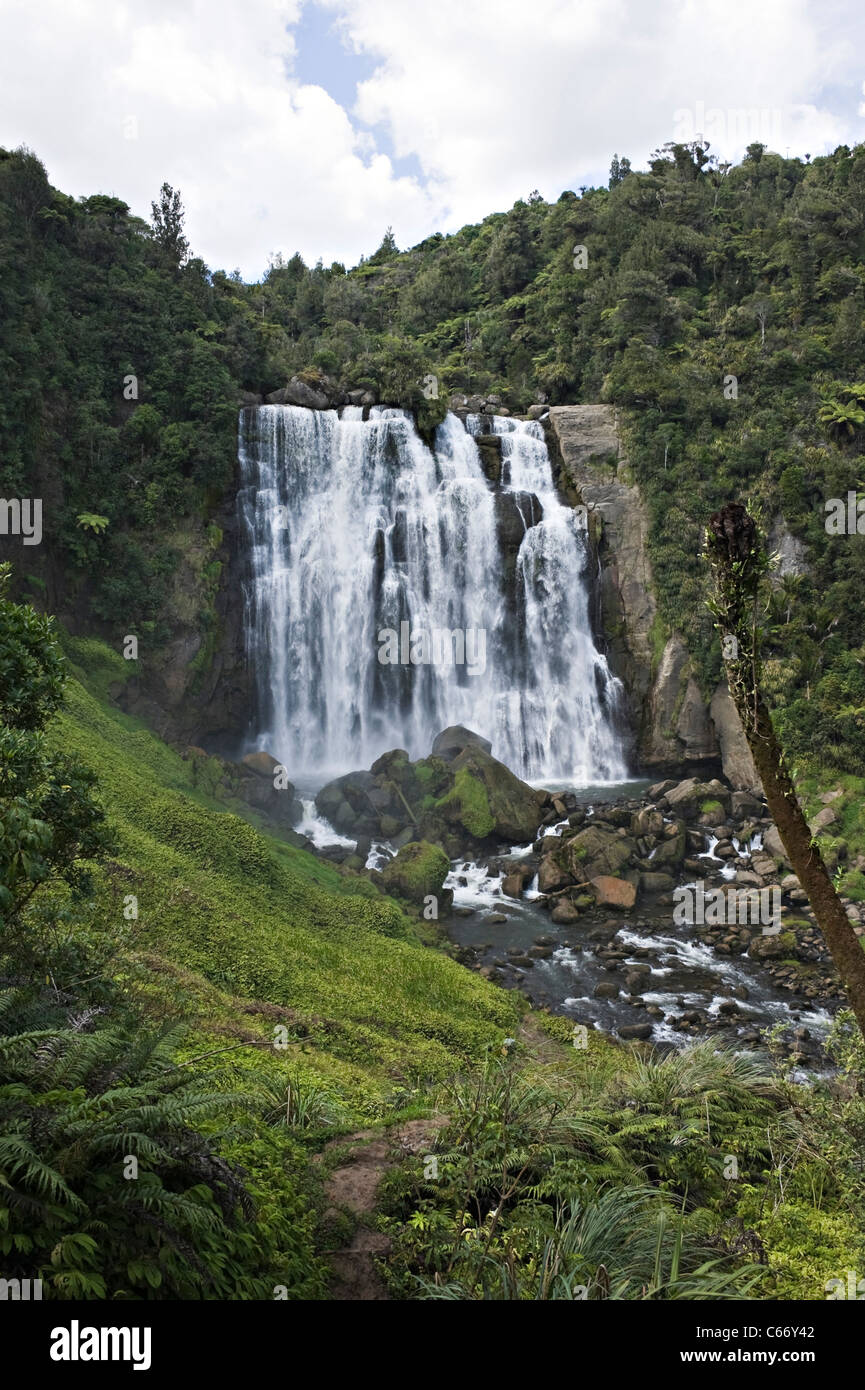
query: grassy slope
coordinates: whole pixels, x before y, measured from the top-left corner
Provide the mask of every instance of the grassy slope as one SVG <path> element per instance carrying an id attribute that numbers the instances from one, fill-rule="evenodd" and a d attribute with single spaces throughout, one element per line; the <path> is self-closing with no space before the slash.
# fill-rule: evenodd
<path id="1" fill-rule="evenodd" d="M 309 1164 L 310 1153 L 334 1133 L 419 1112 L 436 1099 L 438 1083 L 481 1056 L 484 1045 L 518 1032 L 529 1044 L 528 1067 L 564 1074 L 576 1066 L 585 1073 L 582 1103 L 615 1109 L 634 1084 L 639 1054 L 595 1036 L 584 1059 L 571 1049 L 569 1021 L 536 1015 L 520 1030 L 521 1001 L 417 941 L 414 924 L 361 880 L 344 878 L 328 865 L 269 836 L 207 795 L 195 783 L 195 769 L 139 724 L 109 706 L 107 686 L 129 675 L 129 665 L 97 641 L 63 639 L 76 678 L 69 683 L 66 708 L 51 732 L 58 746 L 77 753 L 96 771 L 120 844 L 113 860 L 98 873 L 89 920 L 123 943 L 116 966 L 137 1009 L 157 1017 L 192 1020 L 181 1054 L 200 1058 L 214 1085 L 254 1091 L 262 1084 L 283 1096 L 287 1080 L 321 1089 L 336 1105 L 330 1131 L 281 1133 L 256 1125 L 257 1138 L 229 1146 L 226 1154 L 244 1163 L 261 1214 L 257 1232 L 271 1233 L 276 1249 L 265 1263 L 292 1288 L 291 1297 L 327 1297 L 326 1271 L 317 1254 L 332 1243 L 320 1224 L 326 1204 L 319 1185 L 326 1169 Z M 861 1258 L 861 1216 L 835 1200 L 813 1202 L 802 1193 L 772 1201 L 757 1174 L 744 1173 L 739 1211 L 762 1236 L 773 1275 L 762 1297 L 820 1298 L 824 1280 Z M 839 810 L 852 855 L 859 849 L 862 814 L 861 785 L 839 777 L 846 794 Z M 291 1045 L 284 1052 L 272 1048 L 272 1028 L 286 1022 Z M 818 808 L 821 779 L 811 778 L 805 787 L 809 813 Z M 124 922 L 124 896 L 135 893 L 139 903 L 138 921 Z M 721 1151 L 737 1152 L 737 1117 Z"/>
<path id="2" fill-rule="evenodd" d="M 130 941 L 123 961 L 132 987 L 152 997 L 152 1008 L 198 1016 L 201 1032 L 267 1039 L 277 1014 L 274 1010 L 250 1012 L 253 999 L 290 1009 L 288 1033 L 301 1035 L 304 1065 L 330 1081 L 353 1110 L 371 1111 L 384 1088 L 440 1079 L 517 1025 L 520 1001 L 416 940 L 413 927 L 394 902 L 378 897 L 365 881 L 344 879 L 330 866 L 265 834 L 194 787 L 192 767 L 142 726 L 110 707 L 101 697 L 110 681 L 126 677 L 130 666 L 98 642 L 68 639 L 66 646 L 77 679 L 69 682 L 66 708 L 51 733 L 58 746 L 77 753 L 98 773 L 105 805 L 121 839 L 114 860 L 98 875 L 94 919 L 110 931 L 123 921 L 124 895 L 137 895 L 139 920 L 128 923 Z"/>

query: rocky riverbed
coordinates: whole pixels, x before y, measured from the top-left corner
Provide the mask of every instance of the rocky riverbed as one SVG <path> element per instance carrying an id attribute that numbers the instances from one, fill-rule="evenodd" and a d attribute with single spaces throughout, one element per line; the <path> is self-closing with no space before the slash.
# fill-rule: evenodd
<path id="1" fill-rule="evenodd" d="M 491 755 L 489 742 L 457 725 L 439 734 L 428 757 L 412 763 L 404 749 L 383 754 L 369 771 L 340 776 L 303 802 L 294 840 L 353 873 L 359 873 L 447 931 L 464 964 L 585 1026 L 668 1047 L 714 1033 L 741 1047 L 763 1046 L 765 1029 L 785 1024 L 783 1047 L 805 1066 L 820 1066 L 822 1040 L 843 997 L 828 952 L 763 801 L 717 777 L 635 782 L 616 787 L 528 786 Z M 860 907 L 846 904 L 858 935 L 865 933 Z M 817 834 L 831 811 L 831 792 L 813 827 Z"/>
<path id="2" fill-rule="evenodd" d="M 715 1033 L 744 1047 L 761 1046 L 763 1030 L 781 1023 L 789 1026 L 782 1045 L 806 1065 L 820 1065 L 820 1042 L 844 997 L 802 889 L 784 861 L 783 848 L 762 801 L 717 779 L 667 781 L 617 795 L 614 789 L 555 790 L 534 844 L 509 855 L 454 864 L 446 883 L 455 892 L 451 931 L 463 961 L 506 986 L 518 988 L 535 1003 L 572 1017 L 574 1022 L 663 1045 L 681 1045 L 686 1039 Z M 702 888 L 707 899 L 728 907 L 721 922 L 699 922 L 687 907 Z M 780 919 L 760 920 L 760 893 L 776 888 Z M 861 935 L 860 910 L 852 902 L 847 909 Z"/>

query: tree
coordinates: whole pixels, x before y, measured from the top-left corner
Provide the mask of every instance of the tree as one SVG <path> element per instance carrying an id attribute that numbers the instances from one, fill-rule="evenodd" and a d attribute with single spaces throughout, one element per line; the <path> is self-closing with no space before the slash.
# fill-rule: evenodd
<path id="1" fill-rule="evenodd" d="M 736 640 L 722 644 L 734 654 L 725 659 L 729 688 L 765 792 L 767 803 L 791 864 L 809 900 L 861 1030 L 865 1038 L 865 953 L 854 931 L 802 811 L 762 691 L 756 612 L 761 582 L 767 568 L 765 548 L 755 520 L 742 504 L 731 502 L 711 516 L 706 533 L 706 555 L 714 575 L 715 590 L 710 606 L 722 635 Z"/>
<path id="2" fill-rule="evenodd" d="M 627 157 L 622 157 L 620 161 L 618 154 L 614 152 L 610 167 L 608 187 L 612 188 L 624 181 L 627 175 L 631 173 L 631 164 Z"/>
<path id="3" fill-rule="evenodd" d="M 379 247 L 369 258 L 369 264 L 381 264 L 396 257 L 399 253 L 392 227 L 388 226 Z"/>
<path id="4" fill-rule="evenodd" d="M 183 232 L 185 213 L 182 203 L 180 192 L 175 190 L 167 183 L 162 184 L 159 201 L 151 203 L 154 238 L 164 254 L 167 261 L 175 268 L 180 268 L 187 260 L 189 253 L 189 244 Z"/>
<path id="5" fill-rule="evenodd" d="M 96 776 L 73 758 L 51 755 L 45 746 L 44 728 L 62 703 L 65 665 L 54 635 L 52 619 L 38 614 L 29 606 L 13 604 L 3 596 L 12 572 L 9 563 L 0 566 L 0 922 L 6 936 L 20 925 L 21 913 L 40 884 L 53 877 L 78 890 L 87 886 L 87 871 L 82 861 L 99 856 L 111 843 L 103 811 L 92 795 Z"/>

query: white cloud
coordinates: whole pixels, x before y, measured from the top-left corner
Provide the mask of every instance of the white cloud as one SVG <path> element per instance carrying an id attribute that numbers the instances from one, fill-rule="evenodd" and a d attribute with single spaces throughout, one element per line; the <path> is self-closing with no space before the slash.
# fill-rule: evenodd
<path id="1" fill-rule="evenodd" d="M 375 62 L 375 73 L 360 85 L 355 110 L 345 110 L 322 87 L 304 85 L 294 76 L 297 53 L 293 34 L 304 0 L 120 0 L 0 0 L 0 144 L 28 143 L 44 159 L 55 184 L 73 193 L 114 192 L 144 216 L 163 179 L 182 189 L 193 248 L 212 264 L 260 275 L 271 249 L 351 262 L 377 245 L 385 226 L 392 223 L 401 246 L 504 207 L 538 187 L 547 197 L 604 173 L 614 150 L 638 163 L 692 117 L 723 156 L 739 155 L 755 119 L 775 146 L 812 154 L 861 137 L 861 22 L 850 0 L 670 0 L 659 6 L 636 0 L 436 0 L 305 0 L 328 9 L 350 48 Z M 398 176 L 386 150 L 418 158 L 424 180 Z"/>

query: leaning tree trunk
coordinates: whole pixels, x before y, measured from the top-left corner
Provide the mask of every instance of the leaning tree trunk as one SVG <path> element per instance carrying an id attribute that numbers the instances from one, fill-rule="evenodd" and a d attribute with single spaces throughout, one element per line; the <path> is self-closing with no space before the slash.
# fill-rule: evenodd
<path id="1" fill-rule="evenodd" d="M 706 535 L 706 552 L 715 580 L 715 594 L 709 606 L 715 616 L 722 639 L 729 688 L 762 783 L 769 809 L 791 864 L 809 900 L 861 1030 L 865 1037 L 865 953 L 854 931 L 803 814 L 761 691 L 756 613 L 760 580 L 767 566 L 763 543 L 754 520 L 743 505 L 731 502 L 710 518 Z"/>

